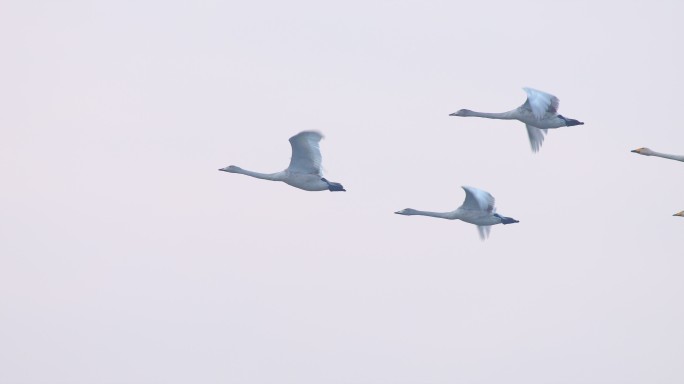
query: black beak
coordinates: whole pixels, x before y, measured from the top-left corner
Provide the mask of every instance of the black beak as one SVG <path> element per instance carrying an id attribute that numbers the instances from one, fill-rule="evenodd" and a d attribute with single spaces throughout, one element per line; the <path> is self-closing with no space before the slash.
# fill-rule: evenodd
<path id="1" fill-rule="evenodd" d="M 638 153 L 638 151 L 636 150 L 631 150 L 630 152 L 634 153 Z"/>

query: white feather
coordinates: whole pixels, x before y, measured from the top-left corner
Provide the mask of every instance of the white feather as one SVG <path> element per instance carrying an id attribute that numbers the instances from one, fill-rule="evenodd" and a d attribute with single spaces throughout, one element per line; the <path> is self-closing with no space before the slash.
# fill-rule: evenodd
<path id="1" fill-rule="evenodd" d="M 489 193 L 480 189 L 472 187 L 467 186 L 463 186 L 463 188 L 466 193 L 466 198 L 461 207 L 461 208 L 465 210 L 478 211 L 482 211 L 483 214 L 491 214 L 494 210 L 495 202 L 495 198 Z"/>
<path id="2" fill-rule="evenodd" d="M 555 96 L 542 91 L 541 91 L 526 87 L 522 89 L 527 93 L 527 99 L 522 107 L 528 108 L 537 119 L 543 119 L 548 114 L 556 116 L 559 104 L 559 99 Z"/>
<path id="3" fill-rule="evenodd" d="M 320 132 L 312 131 L 303 131 L 294 136 L 289 139 L 292 149 L 292 156 L 287 170 L 291 172 L 308 174 L 321 175 L 321 165 L 322 159 L 319 144 L 323 136 Z"/>

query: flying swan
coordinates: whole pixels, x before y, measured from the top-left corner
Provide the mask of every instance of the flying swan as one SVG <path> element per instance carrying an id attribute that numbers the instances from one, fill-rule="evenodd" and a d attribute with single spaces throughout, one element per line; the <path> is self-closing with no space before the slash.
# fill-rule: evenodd
<path id="1" fill-rule="evenodd" d="M 402 215 L 419 215 L 428 216 L 452 220 L 461 220 L 465 222 L 477 225 L 479 235 L 481 240 L 485 240 L 489 236 L 490 230 L 492 225 L 501 224 L 509 224 L 518 223 L 519 221 L 509 217 L 505 217 L 496 213 L 495 204 L 495 199 L 490 193 L 473 187 L 463 186 L 466 196 L 464 203 L 457 210 L 442 213 L 438 212 L 421 211 L 409 208 L 404 209 L 394 213 Z"/>
<path id="2" fill-rule="evenodd" d="M 684 162 L 684 156 L 681 156 L 661 153 L 653 151 L 652 150 L 648 148 L 643 147 L 631 151 L 631 152 L 646 156 L 653 156 L 660 157 L 673 160 Z"/>
<path id="3" fill-rule="evenodd" d="M 289 139 L 292 149 L 292 154 L 289 166 L 283 171 L 269 174 L 265 174 L 246 170 L 232 165 L 218 170 L 233 173 L 237 173 L 246 175 L 261 179 L 276 181 L 281 181 L 293 187 L 308 191 L 321 191 L 325 190 L 334 191 L 346 191 L 340 183 L 331 182 L 322 177 L 321 168 L 322 157 L 320 152 L 319 143 L 323 136 L 320 132 L 312 131 L 303 131 L 294 136 Z"/>
<path id="4" fill-rule="evenodd" d="M 466 109 L 462 109 L 449 115 L 465 117 L 473 116 L 493 119 L 516 120 L 523 122 L 526 126 L 527 131 L 532 151 L 537 152 L 539 151 L 549 128 L 557 128 L 567 126 L 583 125 L 584 123 L 577 120 L 567 118 L 557 113 L 559 102 L 558 98 L 550 94 L 530 88 L 523 88 L 527 95 L 527 99 L 525 103 L 516 109 L 506 112 L 500 113 L 489 113 L 477 112 Z"/>
<path id="5" fill-rule="evenodd" d="M 672 216 L 677 216 L 684 217 L 684 211 L 681 211 L 677 213 Z"/>

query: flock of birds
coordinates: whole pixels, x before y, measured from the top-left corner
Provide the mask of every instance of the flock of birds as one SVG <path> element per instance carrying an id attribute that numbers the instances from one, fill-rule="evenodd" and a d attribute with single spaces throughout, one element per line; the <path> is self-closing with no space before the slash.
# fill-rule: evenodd
<path id="1" fill-rule="evenodd" d="M 296 188 L 308 191 L 345 191 L 344 187 L 339 183 L 329 181 L 322 176 L 321 165 L 322 159 L 319 144 L 324 135 L 315 131 L 303 131 L 289 139 L 292 149 L 292 154 L 289 166 L 283 171 L 267 174 L 247 170 L 232 165 L 218 170 L 233 173 L 237 173 L 261 179 L 283 182 Z M 559 102 L 558 98 L 550 94 L 530 88 L 523 88 L 527 95 L 525 103 L 513 110 L 499 113 L 486 113 L 462 109 L 449 116 L 478 117 L 493 119 L 517 120 L 525 124 L 532 151 L 538 152 L 549 129 L 585 124 L 575 119 L 567 118 L 557 113 Z M 454 211 L 446 212 L 430 212 L 407 208 L 394 213 L 402 215 L 419 215 L 454 220 L 459 220 L 476 225 L 481 239 L 487 239 L 492 225 L 518 223 L 519 221 L 496 213 L 495 200 L 491 194 L 478 188 L 463 186 L 466 196 L 462 205 Z M 684 157 L 656 152 L 645 147 L 631 151 L 646 156 L 655 156 L 684 162 Z M 684 210 L 673 215 L 684 217 Z"/>

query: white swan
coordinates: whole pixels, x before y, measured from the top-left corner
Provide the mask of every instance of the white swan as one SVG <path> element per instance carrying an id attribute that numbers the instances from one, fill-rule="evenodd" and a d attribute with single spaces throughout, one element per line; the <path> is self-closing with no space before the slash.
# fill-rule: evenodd
<path id="1" fill-rule="evenodd" d="M 673 216 L 677 216 L 684 217 L 684 211 L 680 211 L 682 212 L 679 212 L 673 215 Z"/>
<path id="2" fill-rule="evenodd" d="M 319 143 L 323 136 L 321 133 L 314 131 L 303 131 L 294 136 L 289 139 L 292 149 L 292 154 L 289 166 L 284 171 L 268 174 L 249 171 L 232 165 L 218 170 L 233 173 L 238 173 L 261 179 L 276 181 L 281 181 L 294 187 L 308 191 L 321 191 L 325 190 L 334 191 L 346 191 L 341 184 L 329 181 L 322 177 L 321 168 L 322 157 L 320 152 Z"/>
<path id="3" fill-rule="evenodd" d="M 461 220 L 465 222 L 477 225 L 480 238 L 483 240 L 488 237 L 492 225 L 501 224 L 509 224 L 518 223 L 519 221 L 509 217 L 505 217 L 496 213 L 495 204 L 495 199 L 490 193 L 473 187 L 463 186 L 466 196 L 464 203 L 457 210 L 442 213 L 438 212 L 421 211 L 409 208 L 404 209 L 394 213 L 404 215 L 418 215 L 429 216 L 452 220 Z"/>
<path id="4" fill-rule="evenodd" d="M 680 161 L 684 162 L 684 156 L 681 156 L 661 153 L 653 151 L 652 150 L 648 148 L 643 147 L 631 151 L 631 152 L 639 154 L 646 156 L 654 156 L 673 160 Z"/>
<path id="5" fill-rule="evenodd" d="M 560 99 L 550 94 L 530 88 L 523 88 L 527 95 L 527 99 L 525 103 L 516 109 L 506 112 L 500 113 L 485 113 L 462 109 L 449 115 L 465 117 L 473 116 L 493 119 L 518 120 L 526 124 L 527 131 L 532 151 L 538 152 L 543 142 L 548 129 L 568 126 L 583 125 L 584 123 L 577 120 L 566 118 L 561 115 L 557 114 Z"/>

